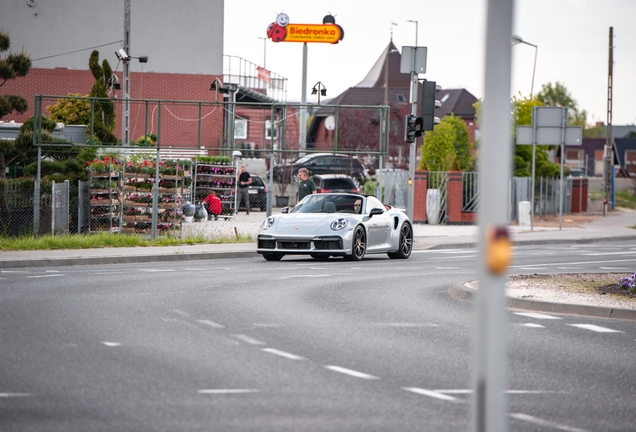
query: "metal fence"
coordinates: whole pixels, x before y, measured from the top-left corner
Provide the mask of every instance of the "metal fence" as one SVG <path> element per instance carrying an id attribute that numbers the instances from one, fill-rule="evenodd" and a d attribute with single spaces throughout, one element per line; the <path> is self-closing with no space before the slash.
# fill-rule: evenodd
<path id="1" fill-rule="evenodd" d="M 535 216 L 554 216 L 559 214 L 561 203 L 561 181 L 559 177 L 549 178 L 539 177 L 535 179 L 534 190 L 534 212 Z M 509 213 L 511 221 L 519 221 L 519 203 L 523 201 L 532 202 L 532 178 L 528 177 L 514 177 L 510 183 L 510 202 Z M 572 178 L 565 178 L 563 185 L 563 202 L 562 213 L 571 213 L 572 189 Z"/>
<path id="2" fill-rule="evenodd" d="M 426 197 L 427 203 L 426 207 L 427 217 L 428 224 L 445 224 L 447 221 L 447 194 L 448 172 L 428 172 L 428 189 L 426 193 Z"/>

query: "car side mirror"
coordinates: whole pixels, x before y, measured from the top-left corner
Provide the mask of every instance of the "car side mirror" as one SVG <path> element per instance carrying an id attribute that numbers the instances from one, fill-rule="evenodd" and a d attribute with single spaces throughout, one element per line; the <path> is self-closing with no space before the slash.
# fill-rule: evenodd
<path id="1" fill-rule="evenodd" d="M 288 207 L 284 207 L 281 209 L 281 213 L 286 214 L 288 214 L 290 210 L 290 208 Z"/>
<path id="2" fill-rule="evenodd" d="M 379 215 L 384 213 L 384 210 L 377 208 L 372 208 L 369 214 L 370 218 L 371 217 L 375 215 Z"/>

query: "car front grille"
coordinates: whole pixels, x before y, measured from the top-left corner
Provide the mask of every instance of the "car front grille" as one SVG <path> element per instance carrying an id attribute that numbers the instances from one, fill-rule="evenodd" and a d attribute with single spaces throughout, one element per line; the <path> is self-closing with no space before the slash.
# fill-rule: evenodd
<path id="1" fill-rule="evenodd" d="M 314 240 L 315 249 L 322 250 L 330 250 L 341 249 L 343 248 L 341 239 L 335 239 L 331 240 Z"/>
<path id="2" fill-rule="evenodd" d="M 275 249 L 276 245 L 276 241 L 273 239 L 258 239 L 258 248 L 261 249 Z"/>
<path id="3" fill-rule="evenodd" d="M 278 248 L 281 249 L 290 249 L 305 250 L 309 250 L 311 242 L 307 241 L 279 241 L 278 244 Z"/>

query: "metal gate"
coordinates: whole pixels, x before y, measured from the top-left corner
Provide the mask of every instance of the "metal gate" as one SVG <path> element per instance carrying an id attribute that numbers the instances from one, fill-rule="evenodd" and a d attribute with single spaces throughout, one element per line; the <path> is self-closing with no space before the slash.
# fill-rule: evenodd
<path id="1" fill-rule="evenodd" d="M 426 197 L 427 221 L 430 224 L 445 224 L 447 221 L 447 188 L 448 176 L 447 172 L 428 172 L 428 185 Z"/>

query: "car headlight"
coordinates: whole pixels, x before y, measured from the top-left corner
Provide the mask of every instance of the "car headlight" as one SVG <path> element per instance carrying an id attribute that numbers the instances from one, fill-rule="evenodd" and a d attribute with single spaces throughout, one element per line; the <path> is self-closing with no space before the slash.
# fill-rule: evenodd
<path id="1" fill-rule="evenodd" d="M 275 221 L 273 217 L 269 216 L 263 222 L 261 226 L 261 229 L 266 230 L 270 228 L 274 223 L 274 221 Z"/>
<path id="2" fill-rule="evenodd" d="M 341 230 L 348 226 L 348 220 L 345 218 L 338 218 L 332 222 L 330 226 L 332 230 Z"/>

